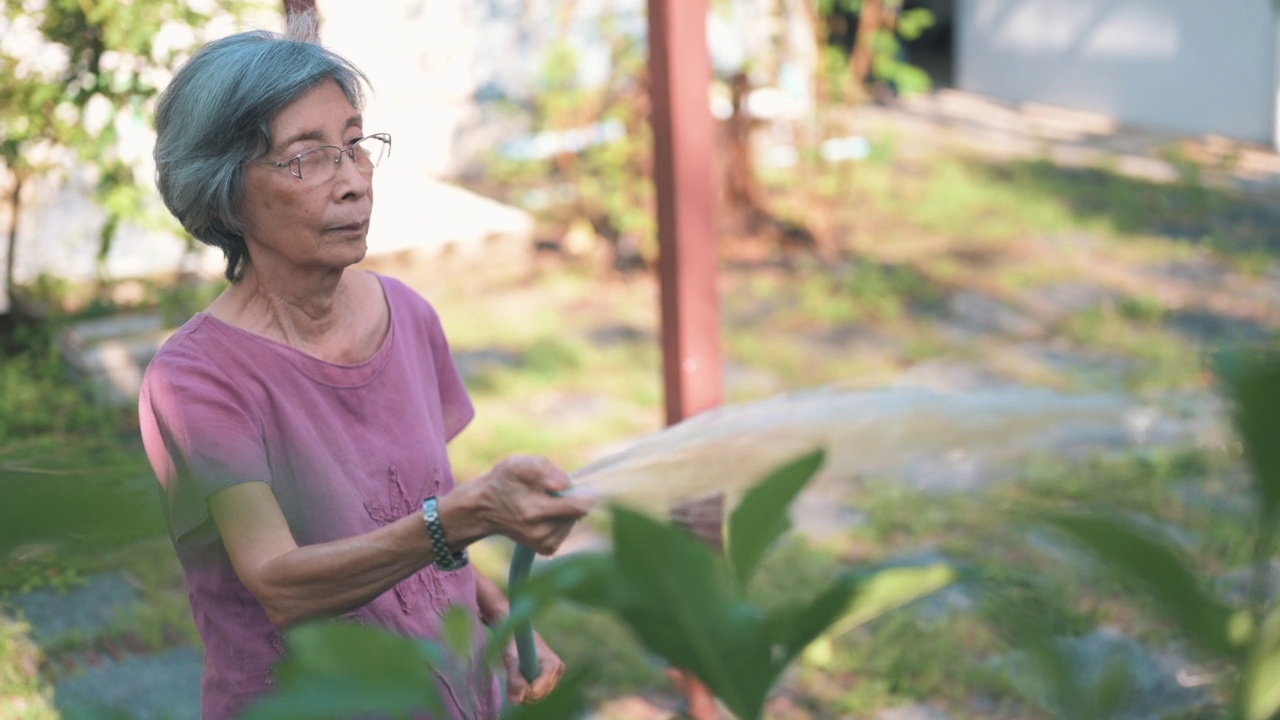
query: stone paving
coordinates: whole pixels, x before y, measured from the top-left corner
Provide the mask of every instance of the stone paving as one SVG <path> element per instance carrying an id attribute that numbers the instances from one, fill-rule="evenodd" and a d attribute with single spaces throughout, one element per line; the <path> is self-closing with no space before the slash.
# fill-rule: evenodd
<path id="1" fill-rule="evenodd" d="M 120 632 L 128 628 L 131 615 L 142 608 L 142 596 L 126 575 L 113 572 L 86 577 L 83 585 L 61 592 L 46 588 L 0 599 L 0 610 L 29 624 L 32 639 L 45 648 L 67 648 L 52 653 L 52 667 L 46 674 L 53 677 L 54 704 L 67 720 L 116 717 L 144 720 L 198 720 L 202 655 L 200 649 L 178 646 L 154 652 L 137 644 L 119 641 Z"/>

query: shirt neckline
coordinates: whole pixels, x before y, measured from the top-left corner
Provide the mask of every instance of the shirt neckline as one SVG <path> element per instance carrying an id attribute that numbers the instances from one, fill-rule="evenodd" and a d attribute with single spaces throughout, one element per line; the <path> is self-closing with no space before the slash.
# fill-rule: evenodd
<path id="1" fill-rule="evenodd" d="M 353 387 L 366 384 L 374 378 L 390 357 L 395 338 L 396 314 L 389 289 L 385 279 L 381 274 L 371 273 L 377 278 L 389 316 L 389 324 L 387 333 L 379 347 L 369 359 L 354 364 L 338 363 L 324 360 L 299 349 L 219 319 L 205 310 L 197 314 L 196 318 L 221 332 L 246 339 L 279 355 L 312 380 L 337 387 Z"/>

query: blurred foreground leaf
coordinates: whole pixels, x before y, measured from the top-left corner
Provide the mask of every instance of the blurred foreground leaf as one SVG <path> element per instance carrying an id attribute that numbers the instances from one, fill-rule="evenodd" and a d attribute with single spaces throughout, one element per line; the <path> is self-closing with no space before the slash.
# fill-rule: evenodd
<path id="1" fill-rule="evenodd" d="M 824 461 L 825 452 L 818 450 L 788 463 L 774 471 L 746 494 L 729 518 L 729 554 L 738 589 L 745 590 L 761 559 L 772 544 L 791 528 L 789 513 L 790 505 L 812 478 Z"/>
<path id="2" fill-rule="evenodd" d="M 558 591 L 564 598 L 618 615 L 643 645 L 672 665 L 696 675 L 738 717 L 748 720 L 760 718 L 771 688 L 789 664 L 818 637 L 843 618 L 850 628 L 949 584 L 955 575 L 944 566 L 839 574 L 827 585 L 816 588 L 813 600 L 786 605 L 767 613 L 746 599 L 744 589 L 760 560 L 777 538 L 789 528 L 788 507 L 820 466 L 824 454 L 819 450 L 784 465 L 754 488 L 731 518 L 730 560 L 718 556 L 704 543 L 677 527 L 620 507 L 613 510 L 613 554 L 558 560 L 535 574 L 514 594 L 513 615 L 554 597 Z"/>
<path id="3" fill-rule="evenodd" d="M 1240 691 L 1240 706 L 1245 720 L 1266 720 L 1280 714 L 1280 611 L 1273 610 L 1263 623 L 1257 635 L 1243 674 Z"/>
<path id="4" fill-rule="evenodd" d="M 414 712 L 442 713 L 442 705 L 430 666 L 441 666 L 445 659 L 441 650 L 429 643 L 402 637 L 380 628 L 335 622 L 301 625 L 286 634 L 288 655 L 272 669 L 278 690 L 252 705 L 244 720 L 335 719 L 378 712 L 405 718 Z"/>
<path id="5" fill-rule="evenodd" d="M 1243 446 L 1244 455 L 1252 470 L 1255 487 L 1260 500 L 1264 523 L 1275 523 L 1280 509 L 1280 441 L 1276 438 L 1280 426 L 1280 351 L 1267 349 L 1225 351 L 1215 357 L 1215 371 L 1224 382 L 1234 403 L 1234 421 Z"/>
<path id="6" fill-rule="evenodd" d="M 945 563 L 918 567 L 892 567 L 847 574 L 839 578 L 808 606 L 790 610 L 794 615 L 791 638 L 784 643 L 789 651 L 788 660 L 803 650 L 808 661 L 819 667 L 826 667 L 834 656 L 834 639 L 911 602 L 939 591 L 957 580 L 957 572 Z"/>
<path id="7" fill-rule="evenodd" d="M 1238 644 L 1231 639 L 1228 626 L 1234 611 L 1207 593 L 1188 567 L 1187 561 L 1166 544 L 1151 538 L 1149 530 L 1119 517 L 1059 514 L 1046 516 L 1047 522 L 1061 530 L 1099 559 L 1107 570 L 1122 582 L 1136 582 L 1176 624 L 1180 631 L 1202 650 L 1218 657 L 1233 657 L 1239 652 Z"/>

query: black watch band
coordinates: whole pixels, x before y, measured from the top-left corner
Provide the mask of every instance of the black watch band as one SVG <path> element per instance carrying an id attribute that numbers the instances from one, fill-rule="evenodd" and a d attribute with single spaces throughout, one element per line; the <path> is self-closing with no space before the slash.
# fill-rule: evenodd
<path id="1" fill-rule="evenodd" d="M 465 567 L 469 561 L 468 555 L 465 549 L 455 552 L 450 550 L 440 519 L 437 496 L 433 496 L 425 499 L 423 503 L 423 519 L 427 530 L 432 541 L 435 563 L 441 570 L 450 571 Z"/>

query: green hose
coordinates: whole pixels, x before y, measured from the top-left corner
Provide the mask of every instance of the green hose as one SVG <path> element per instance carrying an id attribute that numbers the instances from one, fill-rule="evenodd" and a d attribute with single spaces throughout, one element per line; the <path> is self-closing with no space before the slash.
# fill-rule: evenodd
<path id="1" fill-rule="evenodd" d="M 524 621 L 516 627 L 514 635 L 518 653 L 520 672 L 526 680 L 531 683 L 540 675 L 540 665 L 537 655 L 531 621 Z M 513 593 L 519 584 L 525 580 L 529 574 L 535 557 L 535 551 L 523 545 L 517 544 L 514 551 L 509 573 L 508 588 L 509 593 Z"/>

